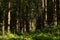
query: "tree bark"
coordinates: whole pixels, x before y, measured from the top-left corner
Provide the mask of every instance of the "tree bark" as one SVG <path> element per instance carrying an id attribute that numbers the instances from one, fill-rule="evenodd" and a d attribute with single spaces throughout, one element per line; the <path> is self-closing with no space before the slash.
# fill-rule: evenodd
<path id="1" fill-rule="evenodd" d="M 44 26 L 47 27 L 47 0 L 45 0 L 44 3 L 44 9 L 45 17 L 44 22 Z"/>
<path id="2" fill-rule="evenodd" d="M 42 15 L 43 19 L 43 24 L 44 28 L 46 25 L 45 22 L 46 24 L 45 19 L 45 7 L 44 9 L 45 5 L 45 1 L 43 0 L 42 1 L 42 11 L 43 17 Z"/>
<path id="3" fill-rule="evenodd" d="M 53 20 L 54 28 L 56 28 L 57 24 L 57 18 L 56 7 L 56 0 L 52 0 L 53 2 Z"/>
<path id="4" fill-rule="evenodd" d="M 3 40 L 4 40 L 5 32 L 5 26 L 4 19 L 5 15 L 5 11 L 4 9 L 3 19 L 2 23 L 3 21 L 2 26 L 2 32 Z"/>
<path id="5" fill-rule="evenodd" d="M 9 8 L 8 15 L 8 32 L 10 32 L 10 0 L 9 0 L 8 5 L 8 10 Z"/>
<path id="6" fill-rule="evenodd" d="M 16 30 L 18 33 L 19 27 L 18 29 L 19 25 L 19 21 L 18 16 L 18 9 L 19 11 L 18 7 L 16 13 L 17 14 L 16 23 Z"/>

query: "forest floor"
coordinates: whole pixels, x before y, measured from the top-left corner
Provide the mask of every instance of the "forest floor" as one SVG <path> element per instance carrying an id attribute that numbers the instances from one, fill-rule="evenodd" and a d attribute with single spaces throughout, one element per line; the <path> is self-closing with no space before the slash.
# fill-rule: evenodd
<path id="1" fill-rule="evenodd" d="M 25 33 L 20 35 L 9 33 L 7 33 L 4 37 L 4 39 L 2 35 L 0 35 L 0 40 L 4 40 L 2 39 L 7 40 L 60 40 L 60 35 L 59 37 L 60 33 L 56 32 L 57 33 L 51 33 L 47 32 L 49 33 L 37 32 L 31 32 L 29 33 Z"/>
<path id="2" fill-rule="evenodd" d="M 47 28 L 42 30 L 37 30 L 34 32 L 30 32 L 26 33 L 28 32 L 23 33 L 17 32 L 19 33 L 13 33 L 9 32 L 11 33 L 6 32 L 4 36 L 0 35 L 0 40 L 60 40 L 60 26 L 55 29 L 51 28 Z"/>

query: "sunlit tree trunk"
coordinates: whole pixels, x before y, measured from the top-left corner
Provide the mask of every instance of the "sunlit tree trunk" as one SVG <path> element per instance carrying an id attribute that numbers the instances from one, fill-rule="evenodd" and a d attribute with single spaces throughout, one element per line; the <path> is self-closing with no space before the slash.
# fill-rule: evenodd
<path id="1" fill-rule="evenodd" d="M 44 3 L 44 9 L 45 17 L 44 22 L 44 26 L 47 27 L 47 0 L 45 0 Z"/>
<path id="2" fill-rule="evenodd" d="M 10 0 L 9 0 L 8 5 L 8 32 L 10 32 Z"/>
<path id="3" fill-rule="evenodd" d="M 29 21 L 30 29 L 31 32 L 34 32 L 36 28 L 36 19 L 33 19 Z"/>
<path id="4" fill-rule="evenodd" d="M 42 12 L 44 12 L 44 0 L 42 0 Z"/>
<path id="5" fill-rule="evenodd" d="M 42 17 L 44 18 L 44 0 L 42 0 L 42 12 L 43 16 Z M 43 20 L 44 20 L 45 19 L 43 19 Z M 44 23 L 43 22 L 43 24 L 44 24 Z"/>
<path id="6" fill-rule="evenodd" d="M 54 28 L 56 28 L 57 24 L 57 18 L 56 7 L 56 0 L 52 0 L 53 2 L 53 20 Z"/>
<path id="7" fill-rule="evenodd" d="M 32 23 L 31 25 L 31 20 L 29 20 L 29 30 L 31 31 L 32 30 L 31 27 Z"/>
<path id="8" fill-rule="evenodd" d="M 3 21 L 2 26 L 2 34 L 4 40 L 5 32 L 5 19 L 4 21 L 5 13 L 5 9 L 4 11 L 3 18 L 2 23 Z"/>

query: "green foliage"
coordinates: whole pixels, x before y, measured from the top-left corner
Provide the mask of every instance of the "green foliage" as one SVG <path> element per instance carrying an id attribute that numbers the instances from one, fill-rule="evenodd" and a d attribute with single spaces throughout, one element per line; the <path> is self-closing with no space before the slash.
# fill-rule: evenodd
<path id="1" fill-rule="evenodd" d="M 20 35 L 14 34 L 10 32 L 11 33 L 6 33 L 6 35 L 4 36 L 6 40 L 26 40 L 24 39 L 32 40 L 60 40 L 60 36 L 58 34 L 57 36 L 53 33 L 51 33 L 53 34 L 49 33 L 37 32 L 36 34 L 36 32 L 24 33 L 22 34 L 24 35 Z M 2 40 L 3 37 L 1 35 L 0 38 Z M 56 33 L 56 32 L 55 31 L 55 33 Z"/>

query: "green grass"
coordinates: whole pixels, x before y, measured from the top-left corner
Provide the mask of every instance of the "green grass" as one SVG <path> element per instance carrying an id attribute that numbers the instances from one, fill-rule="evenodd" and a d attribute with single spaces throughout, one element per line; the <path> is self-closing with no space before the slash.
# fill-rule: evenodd
<path id="1" fill-rule="evenodd" d="M 22 40 L 26 39 L 31 40 L 60 40 L 60 36 L 56 36 L 53 34 L 49 33 L 45 33 L 41 32 L 42 33 L 27 33 L 26 35 L 26 33 L 22 35 L 12 34 L 13 33 L 8 33 L 4 36 L 6 40 Z M 4 37 L 0 36 L 0 40 L 2 40 L 2 38 Z"/>
<path id="2" fill-rule="evenodd" d="M 59 27 L 57 29 L 51 30 L 47 28 L 45 30 L 43 30 L 43 32 L 42 31 L 38 30 L 36 32 L 29 32 L 29 33 L 20 33 L 20 35 L 14 34 L 10 32 L 10 33 L 6 32 L 6 35 L 4 36 L 4 40 L 24 40 L 27 39 L 27 40 L 60 40 L 60 24 Z M 3 40 L 3 36 L 2 35 L 0 35 L 0 40 Z M 50 31 L 52 31 L 50 32 Z M 51 33 L 52 32 L 52 33 Z"/>

